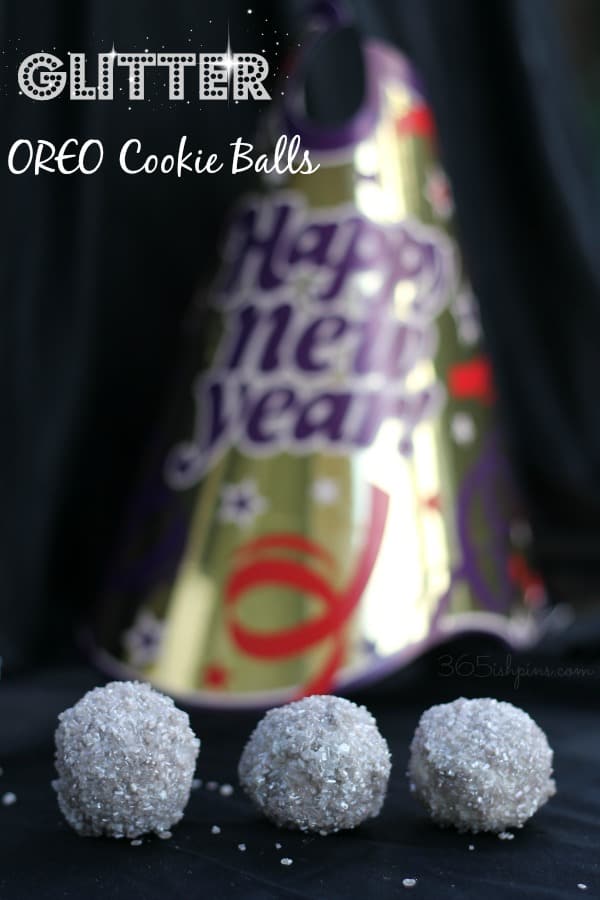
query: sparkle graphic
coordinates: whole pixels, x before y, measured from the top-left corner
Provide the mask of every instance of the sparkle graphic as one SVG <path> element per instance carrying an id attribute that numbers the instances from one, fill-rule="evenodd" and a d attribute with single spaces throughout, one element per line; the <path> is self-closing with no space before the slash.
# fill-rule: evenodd
<path id="1" fill-rule="evenodd" d="M 271 77 L 277 75 L 280 53 L 284 44 L 283 37 L 289 38 L 289 32 L 279 31 L 270 21 L 268 16 L 263 18 L 261 11 L 251 7 L 246 8 L 242 7 L 238 12 L 242 15 L 253 16 L 259 16 L 256 20 L 257 27 L 263 28 L 261 36 L 274 38 L 270 53 L 272 57 L 269 65 Z M 175 109 L 174 103 L 161 103 L 165 98 L 154 72 L 147 69 L 145 80 L 145 100 L 152 105 L 154 109 Z M 239 65 L 236 61 L 236 54 L 231 47 L 229 20 L 227 26 L 227 38 L 226 45 L 222 51 L 218 51 L 223 69 L 227 72 L 229 81 L 234 76 Z M 135 85 L 135 77 L 127 73 L 120 73 L 117 80 L 115 70 L 115 82 L 113 87 L 114 99 L 127 101 L 132 85 Z M 128 55 L 128 50 L 118 50 L 113 37 L 110 48 L 102 41 L 101 46 L 104 66 L 103 73 L 106 74 L 106 69 L 112 65 L 116 71 L 116 61 L 121 54 Z M 139 47 L 139 43 L 151 41 L 152 36 L 139 34 L 140 42 L 135 42 L 132 50 L 137 53 L 152 54 L 159 45 L 162 50 L 172 51 L 167 44 Z M 189 44 L 194 44 L 199 48 L 205 48 L 205 42 L 196 39 L 202 35 L 202 29 L 197 30 L 188 26 L 188 33 L 186 37 L 184 28 L 182 41 L 185 48 L 185 40 Z M 9 67 L 1 58 L 6 56 L 8 51 L 5 47 L 0 49 L 0 69 Z M 0 93 L 7 95 L 9 87 L 0 83 Z M 218 21 L 211 18 L 207 20 L 208 25 L 219 25 Z M 16 48 L 22 40 L 22 36 L 18 36 L 13 40 Z M 214 51 L 210 41 L 205 41 L 210 53 Z M 219 86 L 225 87 L 225 73 Z M 15 93 L 22 97 L 24 92 L 15 89 Z M 247 49 L 255 52 L 259 52 L 253 45 Z M 281 78 L 290 78 L 285 73 L 281 73 Z M 52 52 L 57 50 L 56 45 L 52 45 Z M 261 51 L 264 55 L 267 51 L 263 47 Z M 286 91 L 280 91 L 281 95 L 285 96 Z M 65 51 L 65 54 L 71 55 L 71 51 Z M 190 100 L 183 101 L 190 106 Z M 235 102 L 232 97 L 230 103 Z M 198 111 L 203 111 L 199 106 Z M 258 39 L 254 43 L 259 44 Z M 42 53 L 47 51 L 41 49 Z M 189 47 L 188 52 L 193 48 Z"/>
<path id="2" fill-rule="evenodd" d="M 236 65 L 235 59 L 231 49 L 230 34 L 228 24 L 227 35 L 227 39 L 226 60 L 224 65 L 228 72 L 230 79 L 234 69 Z"/>

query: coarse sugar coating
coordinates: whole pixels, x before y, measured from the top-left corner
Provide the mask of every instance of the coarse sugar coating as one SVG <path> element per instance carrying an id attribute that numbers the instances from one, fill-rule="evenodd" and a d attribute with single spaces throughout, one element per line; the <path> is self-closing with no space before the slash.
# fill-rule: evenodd
<path id="1" fill-rule="evenodd" d="M 488 698 L 471 700 L 460 698 L 453 702 L 434 706 L 423 712 L 411 744 L 408 776 L 411 790 L 425 806 L 433 820 L 441 826 L 454 826 L 461 832 L 503 832 L 510 828 L 520 828 L 556 791 L 552 773 L 553 753 L 544 733 L 527 713 L 509 703 Z"/>
<path id="2" fill-rule="evenodd" d="M 113 682 L 89 692 L 75 705 L 61 713 L 55 736 L 56 746 L 55 763 L 59 778 L 53 782 L 60 809 L 71 826 L 81 835 L 136 838 L 148 832 L 164 835 L 181 819 L 188 800 L 200 743 L 190 728 L 188 715 L 174 706 L 173 700 L 152 689 L 148 684 L 136 682 Z"/>
<path id="3" fill-rule="evenodd" d="M 378 730 L 375 720 L 366 708 L 336 696 L 314 695 L 269 711 L 259 723 L 245 746 L 239 765 L 239 778 L 243 788 L 268 819 L 280 826 L 325 834 L 355 827 L 365 820 L 377 816 L 384 802 L 391 766 L 388 745 Z"/>

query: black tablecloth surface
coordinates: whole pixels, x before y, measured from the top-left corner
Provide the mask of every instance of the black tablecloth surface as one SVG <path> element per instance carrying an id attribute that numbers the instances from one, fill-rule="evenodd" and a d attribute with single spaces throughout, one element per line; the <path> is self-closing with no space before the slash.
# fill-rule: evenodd
<path id="1" fill-rule="evenodd" d="M 203 741 L 197 772 L 204 785 L 193 792 L 185 817 L 167 841 L 148 836 L 137 848 L 124 841 L 78 837 L 62 819 L 50 783 L 53 776 L 53 737 L 57 714 L 102 680 L 96 671 L 78 664 L 40 671 L 0 682 L 0 794 L 15 792 L 18 802 L 0 808 L 0 900 L 65 898 L 115 900 L 193 897 L 269 900 L 273 898 L 389 898 L 408 895 L 423 898 L 556 898 L 600 896 L 599 846 L 600 842 L 600 738 L 596 704 L 600 671 L 593 667 L 565 668 L 555 660 L 509 658 L 494 649 L 495 677 L 480 677 L 466 662 L 458 674 L 450 675 L 440 652 L 429 655 L 386 683 L 354 698 L 369 705 L 392 749 L 393 765 L 389 794 L 381 816 L 351 832 L 322 837 L 279 830 L 260 818 L 237 784 L 236 771 L 240 751 L 261 713 L 192 712 L 192 725 Z M 463 835 L 431 825 L 408 791 L 406 772 L 410 739 L 423 708 L 461 695 L 505 698 L 526 709 L 546 732 L 554 751 L 558 793 L 510 842 L 490 835 Z M 231 797 L 205 787 L 207 780 L 234 785 Z M 413 889 L 402 886 L 403 878 L 417 878 Z M 519 679 L 514 670 L 521 663 L 528 667 Z M 475 664 L 478 649 L 462 658 Z M 280 864 L 283 856 L 294 860 L 289 867 Z M 219 835 L 210 833 L 215 824 L 221 828 Z"/>

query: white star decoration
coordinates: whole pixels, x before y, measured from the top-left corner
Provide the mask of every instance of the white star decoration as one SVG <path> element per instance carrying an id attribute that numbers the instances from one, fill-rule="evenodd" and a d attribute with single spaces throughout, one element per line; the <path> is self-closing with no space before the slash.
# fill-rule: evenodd
<path id="1" fill-rule="evenodd" d="M 133 666 L 141 668 L 152 664 L 157 658 L 161 645 L 164 632 L 164 624 L 149 610 L 142 609 L 136 617 L 130 629 L 125 632 L 122 639 L 128 660 Z"/>
<path id="2" fill-rule="evenodd" d="M 476 435 L 476 430 L 474 420 L 470 414 L 463 412 L 458 412 L 452 417 L 451 424 L 451 430 L 454 441 L 460 445 L 470 444 L 474 439 Z"/>
<path id="3" fill-rule="evenodd" d="M 246 479 L 240 482 L 224 485 L 221 490 L 221 501 L 218 513 L 219 520 L 224 523 L 235 524 L 241 527 L 247 527 L 253 523 L 255 519 L 267 509 L 268 503 L 265 497 L 259 493 L 256 483 L 253 479 Z"/>
<path id="4" fill-rule="evenodd" d="M 339 485 L 334 479 L 326 477 L 322 477 L 315 480 L 312 485 L 311 494 L 313 500 L 317 503 L 324 506 L 333 505 L 339 498 Z"/>
<path id="5" fill-rule="evenodd" d="M 458 339 L 461 344 L 468 346 L 473 346 L 480 342 L 482 335 L 479 319 L 477 302 L 472 292 L 469 288 L 464 288 L 456 297 L 452 304 L 452 312 L 456 323 Z"/>

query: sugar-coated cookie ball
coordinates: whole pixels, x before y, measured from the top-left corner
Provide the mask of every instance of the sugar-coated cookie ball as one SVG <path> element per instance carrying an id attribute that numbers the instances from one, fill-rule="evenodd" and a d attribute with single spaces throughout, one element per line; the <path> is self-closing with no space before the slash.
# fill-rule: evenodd
<path id="1" fill-rule="evenodd" d="M 366 708 L 339 697 L 314 695 L 269 711 L 259 723 L 246 745 L 239 762 L 239 775 L 242 786 L 266 817 L 279 826 L 324 834 L 355 827 L 365 820 L 379 815 L 385 796 L 391 767 L 388 745 L 378 730 L 375 720 Z"/>
<path id="2" fill-rule="evenodd" d="M 432 819 L 441 826 L 454 826 L 461 832 L 502 832 L 509 828 L 520 828 L 556 791 L 552 773 L 553 752 L 544 733 L 527 713 L 511 704 L 493 699 L 460 699 L 453 702 L 434 706 L 423 713 L 412 741 L 408 773 L 411 789 L 427 809 Z"/>
<path id="3" fill-rule="evenodd" d="M 134 838 L 149 832 L 162 835 L 181 819 L 188 800 L 200 743 L 190 728 L 188 715 L 174 706 L 173 700 L 152 689 L 148 684 L 135 682 L 114 682 L 89 692 L 74 706 L 61 713 L 55 736 L 56 746 L 55 764 L 59 777 L 53 784 L 58 796 L 59 807 L 70 825 L 81 835 L 100 835 Z"/>

